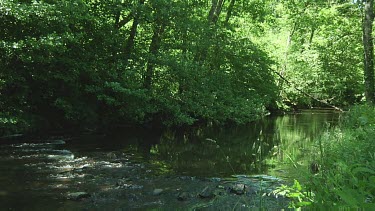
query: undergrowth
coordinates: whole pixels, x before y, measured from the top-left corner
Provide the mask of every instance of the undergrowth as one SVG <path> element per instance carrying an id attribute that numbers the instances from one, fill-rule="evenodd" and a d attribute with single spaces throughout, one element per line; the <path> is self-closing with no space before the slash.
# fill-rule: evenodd
<path id="1" fill-rule="evenodd" d="M 309 206 L 313 208 L 325 209 L 334 207 L 339 208 L 375 208 L 375 108 L 371 106 L 363 105 L 353 107 L 349 112 L 345 114 L 338 127 L 329 130 L 317 141 L 315 150 L 318 154 L 319 171 L 309 175 L 306 184 L 303 186 L 280 187 L 278 192 L 281 193 L 285 192 L 287 197 L 294 196 L 292 207 Z M 315 197 L 306 197 L 312 195 Z"/>

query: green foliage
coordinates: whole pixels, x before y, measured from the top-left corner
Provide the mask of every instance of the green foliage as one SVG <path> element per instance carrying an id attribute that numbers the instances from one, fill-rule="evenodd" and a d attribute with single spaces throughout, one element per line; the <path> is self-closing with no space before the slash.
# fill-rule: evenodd
<path id="1" fill-rule="evenodd" d="M 291 200 L 289 204 L 289 208 L 296 208 L 310 206 L 314 201 L 314 194 L 311 192 L 304 190 L 300 184 L 297 180 L 294 180 L 294 184 L 291 186 L 286 185 L 282 185 L 273 191 L 272 192 L 276 197 L 281 196 L 289 198 Z"/>
<path id="2" fill-rule="evenodd" d="M 2 28 L 5 32 L 1 38 L 1 50 L 6 53 L 0 58 L 4 63 L 2 78 L 5 82 L 1 91 L 1 96 L 3 103 L 2 110 L 15 118 L 22 118 L 33 127 L 44 127 L 49 124 L 53 127 L 58 127 L 65 125 L 64 121 L 77 120 L 71 124 L 77 124 L 91 115 L 90 108 L 81 102 L 88 98 L 78 91 L 85 85 L 82 81 L 83 76 L 89 67 L 87 62 L 88 56 L 84 57 L 84 47 L 89 47 L 88 39 L 83 32 L 83 24 L 86 30 L 91 30 L 93 24 L 81 1 L 61 2 L 54 4 L 35 2 L 30 4 L 7 1 L 1 5 L 2 17 Z M 31 124 L 29 113 L 36 117 L 32 119 L 39 119 L 43 122 Z M 75 14 L 70 17 L 69 13 Z"/>
<path id="3" fill-rule="evenodd" d="M 269 1 L 268 9 L 272 11 L 265 24 L 261 26 L 264 31 L 257 40 L 264 48 L 278 63 L 273 68 L 290 81 L 292 86 L 280 80 L 279 84 L 282 88 L 281 94 L 283 101 L 289 105 L 296 105 L 300 107 L 327 106 L 300 93 L 298 89 L 330 104 L 342 106 L 348 106 L 361 101 L 363 97 L 363 53 L 361 29 L 361 10 L 357 3 L 345 1 Z"/>
<path id="4" fill-rule="evenodd" d="M 75 128 L 79 129 L 103 127 L 109 127 L 115 124 L 154 124 L 160 126 L 188 125 L 203 121 L 223 123 L 230 121 L 244 123 L 258 118 L 266 112 L 266 108 L 274 108 L 278 90 L 270 69 L 271 62 L 266 53 L 253 43 L 250 36 L 245 34 L 242 25 L 224 23 L 225 7 L 216 24 L 208 23 L 207 16 L 211 6 L 198 1 L 182 2 L 160 0 L 156 1 L 84 1 L 80 0 L 68 1 L 16 1 L 8 0 L 2 2 L 0 8 L 0 26 L 3 32 L 0 36 L 0 46 L 2 70 L 0 74 L 0 104 L 2 119 L 1 127 L 6 129 L 23 121 L 29 130 L 62 129 Z M 259 11 L 254 19 L 262 18 L 265 14 L 260 4 L 247 5 Z M 239 18 L 248 6 L 244 5 L 234 12 L 232 17 Z"/>
<path id="5" fill-rule="evenodd" d="M 349 105 L 362 100 L 363 92 L 361 69 L 362 63 L 361 30 L 361 13 L 357 4 L 340 1 L 277 1 L 273 0 L 225 1 L 223 5 L 215 5 L 215 2 L 191 1 L 142 0 L 104 1 L 75 0 L 71 1 L 25 1 L 7 0 L 0 3 L 0 60 L 2 67 L 0 74 L 0 109 L 7 123 L 2 126 L 11 125 L 8 119 L 16 119 L 31 129 L 60 128 L 95 128 L 117 124 L 151 124 L 161 126 L 189 125 L 199 122 L 229 122 L 244 123 L 258 118 L 271 110 L 293 106 L 319 106 L 322 105 L 301 94 L 296 88 L 332 104 Z M 276 71 L 294 84 L 290 87 L 274 73 Z M 214 19 L 209 14 L 213 8 L 215 13 Z"/>
<path id="6" fill-rule="evenodd" d="M 375 187 L 374 183 L 375 173 L 375 164 L 374 159 L 375 143 L 374 145 L 375 130 L 374 126 L 375 120 L 375 111 L 373 107 L 367 106 L 357 106 L 352 108 L 350 112 L 345 117 L 340 128 L 327 132 L 320 141 L 321 155 L 321 160 L 322 168 L 320 173 L 312 177 L 310 187 L 316 194 L 316 198 L 317 206 L 332 206 L 336 205 L 346 207 L 369 208 L 374 206 Z"/>

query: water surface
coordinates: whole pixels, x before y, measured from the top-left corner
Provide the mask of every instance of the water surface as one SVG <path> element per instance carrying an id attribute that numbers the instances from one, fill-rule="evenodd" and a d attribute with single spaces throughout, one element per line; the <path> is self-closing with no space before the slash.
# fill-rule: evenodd
<path id="1" fill-rule="evenodd" d="M 321 110 L 307 110 L 300 113 L 276 117 L 267 117 L 259 121 L 242 126 L 206 127 L 162 131 L 152 130 L 124 130 L 101 136 L 97 135 L 84 135 L 68 139 L 28 140 L 21 142 L 4 142 L 0 146 L 0 202 L 2 208 L 19 210 L 62 209 L 74 209 L 95 208 L 100 209 L 163 208 L 193 208 L 197 206 L 214 208 L 212 201 L 202 201 L 194 196 L 207 186 L 222 187 L 227 183 L 228 178 L 246 178 L 255 185 L 249 185 L 256 191 L 256 177 L 250 179 L 250 175 L 266 175 L 286 181 L 296 177 L 298 172 L 319 156 L 312 150 L 312 145 L 319 135 L 330 126 L 337 124 L 339 117 L 339 113 Z M 239 203 L 225 194 L 215 203 L 232 208 Z M 90 197 L 80 200 L 69 200 L 69 194 L 76 192 L 88 192 Z M 190 198 L 183 202 L 175 199 L 185 191 L 189 193 Z M 155 189 L 162 189 L 164 193 L 156 196 L 152 194 Z M 260 206 L 249 202 L 243 205 L 248 208 Z M 276 201 L 273 206 L 279 206 Z"/>

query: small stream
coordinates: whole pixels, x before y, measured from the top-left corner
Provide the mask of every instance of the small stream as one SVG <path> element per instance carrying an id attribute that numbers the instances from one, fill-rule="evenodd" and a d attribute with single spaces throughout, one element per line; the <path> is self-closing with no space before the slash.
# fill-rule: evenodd
<path id="1" fill-rule="evenodd" d="M 56 138 L 45 140 L 8 141 L 0 140 L 0 198 L 1 210 L 54 210 L 58 209 L 77 210 L 107 210 L 150 209 L 161 208 L 169 210 L 182 209 L 247 209 L 256 207 L 277 208 L 287 207 L 288 200 L 281 198 L 275 198 L 270 192 L 276 187 L 299 177 L 300 169 L 293 168 L 296 164 L 301 168 L 307 168 L 309 162 L 317 158 L 312 148 L 314 140 L 326 129 L 337 124 L 340 114 L 332 111 L 320 110 L 307 110 L 300 113 L 276 117 L 267 117 L 259 121 L 241 126 L 211 127 L 161 131 L 151 130 L 130 130 L 126 129 L 103 136 L 95 135 L 84 135 L 68 139 Z"/>

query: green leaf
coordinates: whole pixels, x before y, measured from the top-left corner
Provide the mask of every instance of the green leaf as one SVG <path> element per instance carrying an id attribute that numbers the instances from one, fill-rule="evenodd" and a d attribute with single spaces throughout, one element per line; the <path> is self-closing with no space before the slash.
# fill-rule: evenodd
<path id="1" fill-rule="evenodd" d="M 303 190 L 302 189 L 301 185 L 300 184 L 297 180 L 294 180 L 294 183 L 293 188 L 299 191 Z"/>
<path id="2" fill-rule="evenodd" d="M 353 169 L 352 172 L 353 174 L 362 173 L 366 173 L 370 174 L 375 175 L 375 171 L 372 169 L 365 167 L 357 167 Z"/>

